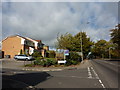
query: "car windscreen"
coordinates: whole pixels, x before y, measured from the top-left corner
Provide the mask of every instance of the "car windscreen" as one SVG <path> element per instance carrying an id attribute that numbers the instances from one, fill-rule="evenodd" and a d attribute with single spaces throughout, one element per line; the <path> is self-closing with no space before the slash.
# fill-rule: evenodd
<path id="1" fill-rule="evenodd" d="M 23 56 L 27 57 L 27 55 L 17 55 L 19 56 Z"/>

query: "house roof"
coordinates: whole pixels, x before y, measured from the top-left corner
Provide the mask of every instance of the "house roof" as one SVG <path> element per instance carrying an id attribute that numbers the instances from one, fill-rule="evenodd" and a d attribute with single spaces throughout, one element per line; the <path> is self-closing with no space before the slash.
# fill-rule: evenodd
<path id="1" fill-rule="evenodd" d="M 2 42 L 8 38 L 13 37 L 17 37 L 17 36 L 21 38 L 35 42 L 41 42 L 43 44 L 41 41 L 42 40 L 36 40 L 26 37 L 25 37 L 18 35 L 14 35 L 6 37 L 3 41 L 2 39 Z"/>
<path id="2" fill-rule="evenodd" d="M 26 38 L 19 35 L 11 35 L 13 36 L 9 36 L 2 40 L 2 42 L 11 37 L 17 37 L 17 36 L 21 38 L 26 39 Z"/>
<path id="3" fill-rule="evenodd" d="M 27 39 L 34 42 L 42 43 L 41 40 L 36 40 L 26 37 L 26 39 Z"/>
<path id="4" fill-rule="evenodd" d="M 34 41 L 41 42 L 41 40 L 40 40 L 36 40 Z"/>

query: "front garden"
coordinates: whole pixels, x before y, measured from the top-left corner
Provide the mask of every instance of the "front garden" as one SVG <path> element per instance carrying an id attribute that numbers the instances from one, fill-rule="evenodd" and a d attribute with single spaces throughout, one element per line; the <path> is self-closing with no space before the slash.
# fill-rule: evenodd
<path id="1" fill-rule="evenodd" d="M 38 66 L 36 67 L 52 67 L 50 66 L 55 67 L 64 67 L 62 66 L 66 67 L 64 66 L 78 65 L 79 64 L 81 60 L 79 55 L 78 54 L 74 52 L 70 52 L 70 55 L 66 57 L 66 63 L 64 64 L 58 64 L 58 62 L 55 57 L 55 55 L 53 55 L 52 54 L 55 54 L 52 52 L 53 53 L 51 54 L 51 52 L 49 56 L 48 54 L 49 57 L 45 58 L 47 57 L 43 58 L 39 52 L 34 52 L 32 56 L 35 58 L 34 62 L 33 60 L 31 64 L 27 65 L 24 66 L 34 67 Z"/>

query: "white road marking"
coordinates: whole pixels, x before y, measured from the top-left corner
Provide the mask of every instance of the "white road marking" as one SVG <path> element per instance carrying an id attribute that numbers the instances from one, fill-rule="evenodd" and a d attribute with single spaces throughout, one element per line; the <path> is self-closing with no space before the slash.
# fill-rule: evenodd
<path id="1" fill-rule="evenodd" d="M 28 88 L 33 88 L 33 86 L 29 86 Z"/>
<path id="2" fill-rule="evenodd" d="M 103 83 L 102 80 L 101 81 L 98 75 L 93 68 L 92 66 L 91 68 L 96 78 L 96 80 L 97 78 L 99 82 L 104 89 L 105 87 Z"/>
<path id="3" fill-rule="evenodd" d="M 23 72 L 13 72 L 14 74 L 21 73 L 25 73 Z"/>
<path id="4" fill-rule="evenodd" d="M 103 88 L 105 88 L 104 84 L 101 84 Z"/>
<path id="5" fill-rule="evenodd" d="M 88 78 L 92 78 L 92 76 L 89 66 L 88 69 Z"/>
<path id="6" fill-rule="evenodd" d="M 91 68 L 96 78 L 96 79 L 100 79 L 99 78 L 97 74 L 93 68 L 92 66 Z"/>
<path id="7" fill-rule="evenodd" d="M 103 81 L 99 80 L 100 83 L 103 83 L 101 82 Z"/>

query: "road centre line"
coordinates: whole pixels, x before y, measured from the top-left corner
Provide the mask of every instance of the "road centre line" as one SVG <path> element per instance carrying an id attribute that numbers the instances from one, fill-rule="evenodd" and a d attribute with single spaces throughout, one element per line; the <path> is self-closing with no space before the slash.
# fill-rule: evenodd
<path id="1" fill-rule="evenodd" d="M 104 89 L 105 87 L 103 83 L 102 80 L 101 81 L 98 75 L 93 68 L 92 66 L 91 68 L 96 77 L 96 80 L 97 78 L 99 82 Z"/>

